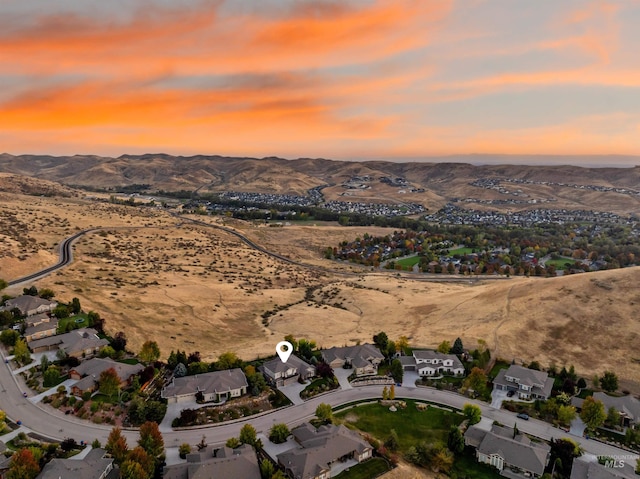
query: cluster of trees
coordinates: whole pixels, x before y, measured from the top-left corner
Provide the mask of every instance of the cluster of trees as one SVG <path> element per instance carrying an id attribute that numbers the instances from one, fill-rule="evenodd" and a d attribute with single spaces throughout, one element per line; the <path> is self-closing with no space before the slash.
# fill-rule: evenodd
<path id="1" fill-rule="evenodd" d="M 343 260 L 376 267 L 383 261 L 417 253 L 421 258 L 421 270 L 428 271 L 428 263 L 438 258 L 443 251 L 440 245 L 444 241 L 469 248 L 475 253 L 474 263 L 479 266 L 479 272 L 485 274 L 495 271 L 494 260 L 498 259 L 511 274 L 524 274 L 539 275 L 549 273 L 541 267 L 522 261 L 521 254 L 533 252 L 535 259 L 550 255 L 554 258 L 568 257 L 567 263 L 573 268 L 587 270 L 579 261 L 586 259 L 594 261 L 602 258 L 608 269 L 640 264 L 640 248 L 630 228 L 613 225 L 601 226 L 604 230 L 595 235 L 591 228 L 576 224 L 562 225 L 541 225 L 529 228 L 512 228 L 487 225 L 480 226 L 462 225 L 437 225 L 403 218 L 403 222 L 409 223 L 404 231 L 397 231 L 390 235 L 375 237 L 367 234 L 351 242 L 343 241 L 338 247 L 330 246 L 324 249 L 325 258 Z M 497 248 L 508 248 L 509 252 L 494 255 L 491 251 Z M 388 248 L 388 253 L 382 254 L 383 248 Z"/>
<path id="2" fill-rule="evenodd" d="M 150 479 L 155 476 L 162 464 L 164 457 L 164 441 L 156 422 L 149 421 L 142 424 L 139 429 L 139 436 L 138 445 L 130 450 L 126 438 L 123 436 L 120 428 L 116 427 L 110 433 L 105 449 L 114 458 L 114 462 L 120 466 L 121 474 L 121 479 Z"/>
<path id="3" fill-rule="evenodd" d="M 46 464 L 54 458 L 59 457 L 66 457 L 70 451 L 80 448 L 77 443 L 73 438 L 68 438 L 59 443 L 42 443 L 31 439 L 22 432 L 13 441 L 14 445 L 17 446 L 17 451 L 13 453 L 9 464 L 9 468 L 4 477 L 8 479 L 35 479 Z M 4 413 L 0 410 L 0 414 L 4 418 Z"/>

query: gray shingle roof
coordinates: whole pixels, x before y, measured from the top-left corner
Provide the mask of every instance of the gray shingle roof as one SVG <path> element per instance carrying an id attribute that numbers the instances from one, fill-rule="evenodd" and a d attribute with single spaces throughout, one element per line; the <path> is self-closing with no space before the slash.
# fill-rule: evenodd
<path id="1" fill-rule="evenodd" d="M 330 469 L 332 463 L 338 459 L 353 452 L 360 454 L 371 449 L 370 445 L 355 432 L 350 430 L 343 426 L 327 425 L 316 429 L 308 422 L 290 431 L 301 448 L 289 450 L 278 455 L 278 462 L 293 474 L 293 479 L 308 479 L 314 477 L 324 470 Z"/>
<path id="2" fill-rule="evenodd" d="M 286 363 L 284 363 L 278 358 L 265 362 L 262 366 L 265 371 L 272 377 L 275 377 L 275 373 L 283 373 L 292 368 L 297 370 L 298 372 L 302 371 L 306 371 L 308 369 L 315 369 L 315 368 L 301 359 L 294 355 L 291 355 Z"/>
<path id="3" fill-rule="evenodd" d="M 84 459 L 53 459 L 46 465 L 36 479 L 58 479 L 62 478 L 79 479 L 102 479 L 105 472 L 113 469 L 113 459 L 104 457 L 106 451 L 102 449 L 92 449 Z"/>
<path id="4" fill-rule="evenodd" d="M 535 443 L 529 440 L 526 436 L 518 435 L 513 439 L 513 429 L 496 426 L 493 427 L 491 431 L 483 431 L 476 426 L 471 426 L 465 434 L 465 438 L 468 436 L 476 441 L 482 433 L 478 431 L 486 433 L 477 447 L 478 452 L 489 456 L 495 454 L 499 455 L 506 463 L 537 474 L 542 475 L 546 466 L 550 452 L 550 446 L 542 443 Z"/>
<path id="5" fill-rule="evenodd" d="M 634 473 L 633 462 L 625 461 L 624 467 L 606 467 L 598 463 L 595 457 L 591 456 L 582 456 L 574 459 L 570 479 L 635 479 L 639 477 Z"/>
<path id="6" fill-rule="evenodd" d="M 538 395 L 549 396 L 553 387 L 553 378 L 550 378 L 546 372 L 529 369 L 518 365 L 511 365 L 507 370 L 501 369 L 493 382 L 505 386 L 515 387 L 519 384 L 526 385 L 532 387 L 531 392 Z M 506 380 L 506 376 L 512 377 L 518 379 L 517 383 L 511 382 Z"/>
<path id="7" fill-rule="evenodd" d="M 163 479 L 207 479 L 216 478 L 261 479 L 256 453 L 250 445 L 243 445 L 235 449 L 225 447 L 215 450 L 208 448 L 200 452 L 187 455 L 187 463 L 179 464 L 165 467 L 163 473 Z"/>
<path id="8" fill-rule="evenodd" d="M 46 300 L 37 296 L 23 295 L 12 299 L 6 300 L 4 310 L 10 310 L 17 307 L 23 315 L 27 315 L 28 311 L 32 311 L 42 306 L 47 306 L 53 309 L 58 303 L 52 300 Z"/>
<path id="9" fill-rule="evenodd" d="M 218 371 L 173 379 L 172 383 L 162 389 L 162 397 L 165 398 L 194 394 L 200 391 L 204 393 L 215 393 L 219 394 L 242 388 L 248 386 L 245 374 L 241 369 L 237 368 L 229 370 Z"/>
<path id="10" fill-rule="evenodd" d="M 371 344 L 362 344 L 364 345 L 359 345 L 343 347 L 335 347 L 328 349 L 322 351 L 322 355 L 326 362 L 330 363 L 336 359 L 351 361 L 354 366 L 357 358 L 359 363 L 365 361 L 369 364 L 369 360 L 375 360 L 382 361 L 384 357 L 377 347 Z"/>
<path id="11" fill-rule="evenodd" d="M 108 340 L 98 338 L 96 329 L 90 328 L 81 328 L 70 332 L 49 337 L 31 341 L 28 344 L 31 349 L 47 346 L 48 347 L 57 345 L 59 349 L 63 349 L 68 354 L 78 353 L 86 349 L 94 349 L 109 344 Z"/>
<path id="12" fill-rule="evenodd" d="M 106 358 L 94 358 L 83 362 L 78 366 L 73 368 L 70 372 L 76 372 L 80 377 L 91 376 L 98 378 L 103 371 L 111 368 L 115 369 L 121 381 L 126 381 L 133 375 L 138 373 L 144 369 L 144 365 L 140 364 L 131 365 L 131 364 L 122 363 Z"/>
<path id="13" fill-rule="evenodd" d="M 619 397 L 610 396 L 603 392 L 597 392 L 593 394 L 594 399 L 599 400 L 604 404 L 607 409 L 614 407 L 617 411 L 625 413 L 633 422 L 640 422 L 640 401 L 634 397 L 630 395 Z"/>

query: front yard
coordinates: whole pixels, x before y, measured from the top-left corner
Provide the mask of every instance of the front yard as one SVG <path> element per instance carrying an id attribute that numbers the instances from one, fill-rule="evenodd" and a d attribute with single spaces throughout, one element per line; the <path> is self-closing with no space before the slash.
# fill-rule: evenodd
<path id="1" fill-rule="evenodd" d="M 208 406 L 196 409 L 184 409 L 179 417 L 175 418 L 172 423 L 172 427 L 187 427 L 197 425 L 212 424 L 219 423 L 253 415 L 266 411 L 272 410 L 282 406 L 285 400 L 290 403 L 278 390 L 275 394 L 267 390 L 256 397 L 250 396 L 246 396 L 229 400 L 222 405 L 216 406 Z"/>
<path id="2" fill-rule="evenodd" d="M 350 409 L 336 413 L 336 417 L 348 427 L 355 428 L 372 435 L 383 442 L 388 438 L 391 429 L 395 430 L 398 435 L 399 448 L 401 452 L 406 452 L 411 446 L 415 446 L 423 441 L 430 442 L 446 442 L 449 429 L 451 425 L 459 425 L 463 420 L 462 416 L 454 412 L 437 407 L 431 406 L 422 411 L 418 410 L 416 406 L 416 401 L 407 400 L 405 409 L 398 408 L 397 412 L 391 412 L 388 407 L 377 404 L 368 404 L 354 407 Z"/>

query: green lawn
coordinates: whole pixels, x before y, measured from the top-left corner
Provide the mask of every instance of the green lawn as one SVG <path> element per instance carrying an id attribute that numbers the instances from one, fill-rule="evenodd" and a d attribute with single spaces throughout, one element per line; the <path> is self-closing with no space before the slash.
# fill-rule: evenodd
<path id="1" fill-rule="evenodd" d="M 140 363 L 140 361 L 138 359 L 134 358 L 129 358 L 127 359 L 123 359 L 116 362 L 132 365 L 135 365 Z"/>
<path id="2" fill-rule="evenodd" d="M 508 362 L 501 360 L 496 360 L 495 364 L 494 365 L 489 373 L 488 377 L 492 380 L 497 376 L 498 372 L 502 369 L 508 369 L 508 367 L 512 364 Z"/>
<path id="3" fill-rule="evenodd" d="M 416 255 L 417 256 L 414 256 L 394 261 L 396 265 L 400 265 L 404 268 L 412 268 L 412 267 L 420 262 L 420 256 Z"/>
<path id="4" fill-rule="evenodd" d="M 336 477 L 336 479 L 367 479 L 374 478 L 386 472 L 390 469 L 389 466 L 385 460 L 379 457 L 375 457 L 350 468 L 349 470 L 345 470 Z"/>
<path id="5" fill-rule="evenodd" d="M 503 477 L 497 472 L 496 469 L 486 464 L 481 464 L 477 462 L 473 451 L 467 448 L 463 455 L 456 457 L 451 473 L 455 473 L 455 477 L 463 477 L 469 479 L 498 479 Z"/>
<path id="6" fill-rule="evenodd" d="M 349 418 L 345 424 L 354 426 L 360 430 L 371 434 L 383 442 L 389 435 L 389 431 L 393 428 L 397 432 L 401 451 L 405 452 L 409 447 L 414 446 L 422 441 L 432 442 L 441 441 L 446 443 L 448 433 L 451 425 L 459 425 L 463 419 L 461 415 L 430 406 L 426 411 L 416 410 L 415 401 L 407 400 L 407 407 L 394 412 L 379 404 L 371 404 L 359 406 L 336 414 L 337 418 L 344 419 Z"/>
<path id="7" fill-rule="evenodd" d="M 66 318 L 60 319 L 58 325 L 58 332 L 62 333 L 66 332 L 69 324 L 71 324 L 70 328 L 76 329 L 90 326 L 89 321 L 85 313 L 80 313 L 76 315 Z"/>
<path id="8" fill-rule="evenodd" d="M 567 264 L 568 263 L 572 266 L 576 261 L 575 259 L 569 258 L 561 258 L 557 259 L 551 259 L 546 261 L 544 265 L 553 265 L 556 269 L 557 270 L 563 270 L 567 269 L 566 263 Z"/>

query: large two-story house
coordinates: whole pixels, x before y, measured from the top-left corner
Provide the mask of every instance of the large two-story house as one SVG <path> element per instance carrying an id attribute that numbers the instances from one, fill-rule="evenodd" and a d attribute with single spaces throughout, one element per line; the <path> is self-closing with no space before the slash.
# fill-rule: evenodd
<path id="1" fill-rule="evenodd" d="M 325 362 L 329 364 L 332 368 L 349 367 L 353 368 L 355 376 L 376 375 L 379 364 L 384 360 L 384 356 L 377 347 L 371 344 L 364 344 L 355 346 L 341 347 L 335 347 L 328 349 L 322 351 L 322 357 Z"/>
<path id="2" fill-rule="evenodd" d="M 309 364 L 292 354 L 285 363 L 278 358 L 266 362 L 259 368 L 264 374 L 269 383 L 278 387 L 285 386 L 297 382 L 299 379 L 306 380 L 315 376 L 316 372 L 315 366 Z"/>
<path id="3" fill-rule="evenodd" d="M 547 400 L 551 393 L 553 385 L 553 378 L 549 378 L 548 374 L 542 371 L 534 370 L 517 365 L 512 365 L 507 369 L 501 369 L 493 382 L 495 390 L 512 391 L 517 394 L 519 399 L 527 400 L 538 399 Z"/>
<path id="4" fill-rule="evenodd" d="M 465 372 L 464 366 L 458 357 L 454 354 L 446 354 L 431 350 L 413 350 L 413 356 L 402 356 L 399 358 L 405 371 L 416 371 L 421 376 L 439 376 L 443 374 L 463 376 Z"/>

